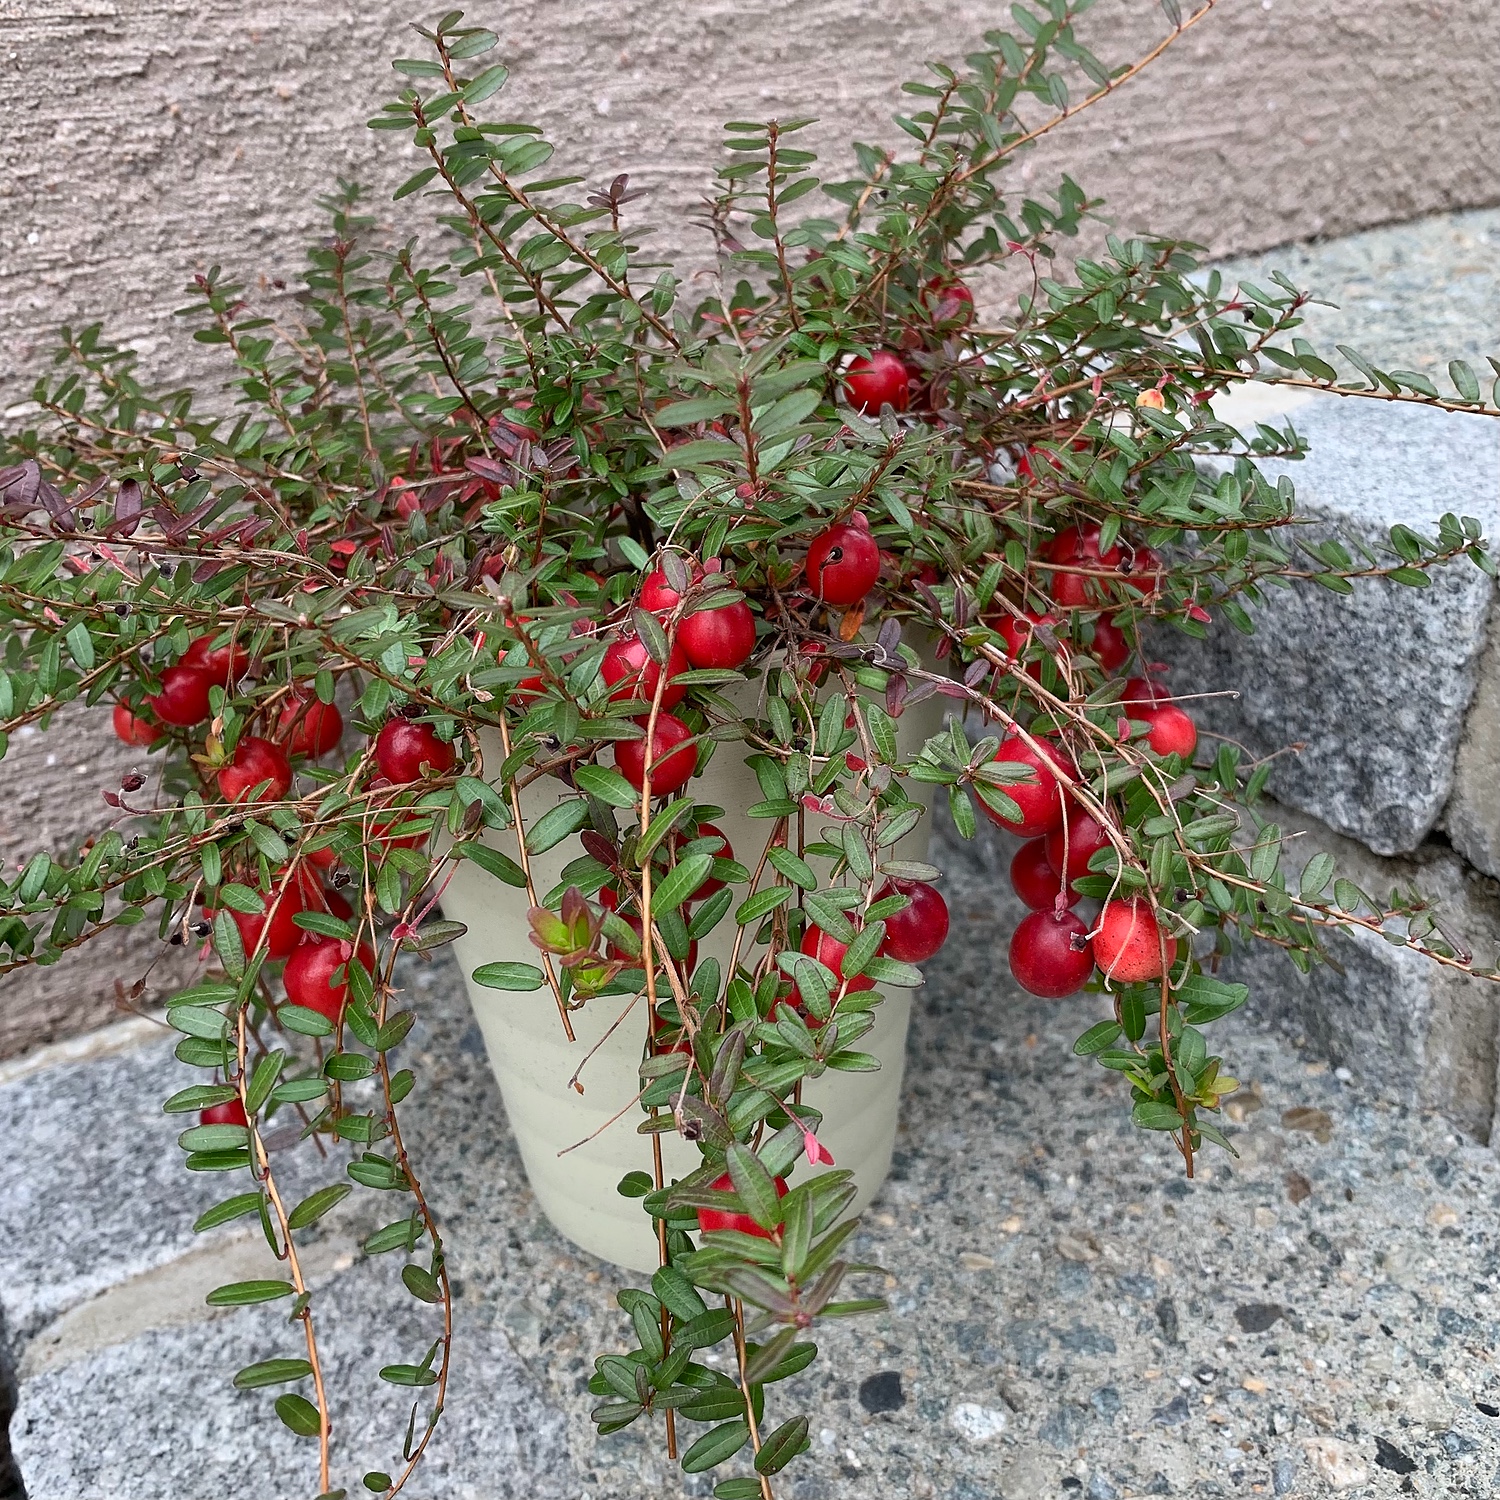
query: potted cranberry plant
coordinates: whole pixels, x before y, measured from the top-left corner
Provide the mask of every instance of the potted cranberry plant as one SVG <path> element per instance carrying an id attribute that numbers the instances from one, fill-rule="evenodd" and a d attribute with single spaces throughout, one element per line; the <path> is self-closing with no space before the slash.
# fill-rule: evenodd
<path id="1" fill-rule="evenodd" d="M 216 268 L 193 279 L 195 338 L 225 351 L 231 396 L 149 391 L 96 326 L 71 332 L 0 464 L 3 736 L 66 704 L 111 705 L 116 733 L 142 753 L 89 840 L 67 857 L 39 851 L 0 892 L 0 971 L 53 960 L 107 929 L 155 918 L 162 939 L 205 946 L 207 977 L 166 1001 L 189 1082 L 169 1099 L 190 1169 L 225 1173 L 226 1196 L 199 1227 L 259 1215 L 286 1268 L 283 1278 L 220 1287 L 217 1306 L 286 1298 L 300 1329 L 236 1377 L 311 1445 L 321 1494 L 362 1457 L 338 1450 L 298 1239 L 349 1192 L 383 1193 L 392 1211 L 363 1250 L 404 1258 L 403 1285 L 433 1312 L 433 1343 L 380 1372 L 423 1402 L 396 1469 L 363 1473 L 372 1494 L 406 1488 L 442 1411 L 454 1350 L 445 1244 L 400 1122 L 425 1085 L 400 1059 L 413 1018 L 399 958 L 456 943 L 537 1193 L 567 1235 L 648 1274 L 592 1378 L 600 1434 L 644 1424 L 725 1500 L 764 1496 L 809 1440 L 793 1377 L 814 1358 L 816 1327 L 881 1305 L 845 1249 L 890 1159 L 907 1010 L 949 921 L 925 837 L 935 806 L 967 838 L 986 820 L 1018 837 L 1011 880 L 1031 911 L 1009 940 L 1010 970 L 1034 996 L 1094 995 L 1076 1049 L 1125 1078 L 1134 1123 L 1171 1136 L 1189 1175 L 1233 1083 L 1207 1035 L 1247 994 L 1217 972 L 1236 942 L 1269 940 L 1307 966 L 1327 925 L 1364 927 L 1473 972 L 1420 902 L 1393 908 L 1314 861 L 1292 890 L 1280 869 L 1280 832 L 1260 811 L 1269 766 L 1197 735 L 1190 683 L 1166 683 L 1150 662 L 1153 630 L 1246 629 L 1266 580 L 1380 578 L 1415 587 L 1452 561 L 1493 569 L 1477 524 L 1449 515 L 1431 538 L 1397 526 L 1386 557 L 1354 564 L 1338 544 L 1298 541 L 1292 487 L 1265 479 L 1255 460 L 1301 453 L 1294 430 L 1229 428 L 1210 402 L 1247 378 L 1493 413 L 1469 367 L 1453 365 L 1455 396 L 1363 362 L 1351 381 L 1295 337 L 1305 299 L 1292 285 L 1227 287 L 1176 240 L 1115 238 L 1067 272 L 1053 257 L 1095 206 L 1066 178 L 1050 201 L 1012 197 L 1005 173 L 1036 139 L 1135 75 L 1098 62 L 1071 30 L 1080 2 L 1049 0 L 965 59 L 909 84 L 902 150 L 857 146 L 852 177 L 820 181 L 796 120 L 731 122 L 710 221 L 720 274 L 696 300 L 670 269 L 643 258 L 627 178 L 596 191 L 557 171 L 540 130 L 491 115 L 507 77 L 491 33 L 442 17 L 372 126 L 412 141 L 423 163 L 395 196 L 435 205 L 435 238 L 381 254 L 353 188 L 330 199 L 331 236 L 311 250 L 300 321 L 272 320 Z M 264 1135 L 283 1119 L 322 1140 L 324 1185 L 290 1202 Z M 1026 273 L 1019 300 L 981 318 L 971 286 L 997 265 Z M 1172 26 L 1152 57 L 1208 14 L 1213 2 Z M 697 1355 L 729 1347 L 728 1374 Z"/>

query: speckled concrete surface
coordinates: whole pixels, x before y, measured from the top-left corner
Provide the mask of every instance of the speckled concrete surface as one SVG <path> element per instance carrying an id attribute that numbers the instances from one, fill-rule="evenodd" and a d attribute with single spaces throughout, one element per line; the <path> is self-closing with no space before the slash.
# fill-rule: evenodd
<path id="1" fill-rule="evenodd" d="M 812 1371 L 775 1391 L 774 1412 L 811 1414 L 814 1449 L 776 1487 L 783 1500 L 1074 1500 L 1148 1495 L 1490 1495 L 1500 1464 L 1500 1378 L 1493 1366 L 1500 1285 L 1500 1165 L 1488 1150 L 1463 1143 L 1443 1120 L 1386 1103 L 1309 1052 L 1257 1028 L 1253 1010 L 1220 1029 L 1241 1088 L 1230 1113 L 1238 1159 L 1212 1154 L 1189 1184 L 1166 1142 L 1132 1131 L 1119 1081 L 1069 1052 L 1099 1002 L 1026 1003 L 1000 975 L 1011 913 L 995 898 L 1008 852 L 996 840 L 966 854 L 944 851 L 956 929 L 916 1007 L 897 1169 L 858 1237 L 856 1253 L 887 1268 L 890 1312 L 838 1327 Z M 412 1119 L 415 1144 L 449 1235 L 458 1288 L 458 1360 L 494 1376 L 494 1414 L 455 1399 L 427 1493 L 488 1498 L 545 1493 L 590 1500 L 709 1495 L 712 1482 L 679 1474 L 646 1430 L 595 1440 L 584 1386 L 595 1353 L 619 1348 L 618 1273 L 572 1250 L 543 1221 L 527 1189 L 455 970 L 446 961 L 408 975 L 423 1021 L 408 1046 L 433 1105 Z M 95 1493 L 99 1451 L 157 1464 L 158 1493 L 202 1493 L 203 1477 L 242 1457 L 248 1500 L 298 1492 L 284 1484 L 297 1445 L 272 1418 L 245 1425 L 264 1393 L 232 1393 L 227 1377 L 237 1361 L 264 1356 L 265 1313 L 254 1310 L 73 1355 L 24 1383 L 14 1439 L 34 1500 L 78 1500 Z M 383 1313 L 392 1267 L 334 1264 L 329 1281 L 340 1316 L 336 1386 L 357 1385 L 422 1335 Z M 167 1425 L 139 1421 L 139 1406 L 193 1411 L 191 1424 L 214 1448 L 169 1447 Z M 486 1448 L 491 1430 L 504 1436 L 505 1462 Z M 147 1149 L 127 1132 L 119 1152 Z"/>
<path id="2" fill-rule="evenodd" d="M 967 1500 L 1146 1495 L 1489 1495 L 1500 1474 L 1500 1377 L 1495 1370 L 1500 1168 L 1489 1150 L 1464 1144 L 1441 1119 L 1386 1105 L 1340 1080 L 1326 1062 L 1256 1029 L 1252 1014 L 1221 1029 L 1243 1091 L 1232 1109 L 1238 1159 L 1212 1154 L 1189 1184 L 1171 1147 L 1131 1129 L 1119 1081 L 1069 1052 L 1097 1002 L 1027 1003 L 995 971 L 1006 928 L 993 898 L 1002 865 L 949 859 L 957 929 L 915 1014 L 898 1170 L 869 1215 L 855 1252 L 889 1269 L 890 1314 L 840 1328 L 796 1393 L 812 1416 L 813 1452 L 781 1492 L 795 1500 L 872 1495 Z M 511 1322 L 519 1348 L 549 1365 L 559 1401 L 575 1411 L 570 1443 L 591 1499 L 678 1492 L 643 1435 L 580 1443 L 584 1357 L 610 1329 L 595 1300 L 562 1291 L 561 1265 L 549 1298 Z"/>

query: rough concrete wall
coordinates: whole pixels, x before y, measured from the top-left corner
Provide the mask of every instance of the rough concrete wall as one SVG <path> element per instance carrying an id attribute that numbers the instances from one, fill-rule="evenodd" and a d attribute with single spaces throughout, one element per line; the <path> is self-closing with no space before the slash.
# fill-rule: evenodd
<path id="1" fill-rule="evenodd" d="M 339 172 L 389 187 L 408 172 L 406 148 L 361 126 L 396 83 L 387 58 L 410 47 L 405 21 L 434 18 L 412 0 L 374 0 L 360 8 L 274 0 L 0 0 L 0 399 L 15 400 L 57 323 L 90 316 L 150 345 L 150 367 L 176 377 L 185 371 L 182 347 L 164 339 L 187 272 L 216 260 L 250 275 L 295 277 L 304 239 L 319 226 L 314 200 Z M 1500 134 L 1500 8 L 1489 0 L 1220 0 L 1220 9 L 1133 85 L 1064 131 L 1022 171 L 1031 191 L 1043 190 L 1063 168 L 1107 199 L 1123 224 L 1175 230 L 1229 253 L 1500 198 L 1493 143 Z M 568 159 L 598 180 L 625 169 L 656 190 L 647 207 L 664 250 L 702 254 L 703 238 L 684 226 L 715 161 L 721 120 L 816 113 L 819 143 L 835 162 L 846 138 L 891 139 L 899 85 L 927 56 L 959 57 L 1007 8 L 979 0 L 508 0 L 473 6 L 470 18 L 494 26 L 514 75 L 506 106 L 545 125 Z M 1086 20 L 1095 49 L 1110 63 L 1139 55 L 1166 26 L 1156 0 L 1101 0 Z"/>
<path id="2" fill-rule="evenodd" d="M 22 400 L 60 322 L 98 319 L 141 350 L 147 372 L 175 381 L 201 372 L 208 357 L 170 319 L 187 275 L 216 261 L 249 278 L 296 280 L 305 240 L 321 228 L 315 200 L 339 174 L 388 189 L 412 170 L 404 146 L 361 125 L 396 85 L 387 58 L 409 50 L 407 19 L 433 19 L 407 1 L 377 0 L 359 9 L 277 0 L 0 0 L 0 403 Z M 1456 206 L 1500 202 L 1493 143 L 1500 135 L 1500 6 L 1481 0 L 1221 0 L 1220 10 L 1133 85 L 1047 142 L 1020 171 L 1026 192 L 1043 193 L 1064 170 L 1107 199 L 1118 224 L 1180 233 L 1228 254 Z M 655 191 L 643 206 L 660 251 L 702 260 L 706 240 L 686 224 L 713 170 L 722 119 L 819 114 L 815 140 L 830 175 L 840 175 L 846 139 L 890 140 L 899 84 L 928 56 L 958 57 L 1005 11 L 988 0 L 676 0 L 509 0 L 474 6 L 470 19 L 495 27 L 514 76 L 504 108 L 546 126 L 567 160 L 599 182 L 622 170 Z M 64 751 L 18 742 L 0 770 L 0 807 L 25 795 L 37 816 L 12 815 L 0 835 L 3 857 L 75 841 L 95 823 L 109 733 L 102 716 Z M 159 952 L 139 928 L 127 941 L 39 973 L 1 978 L 0 1055 L 112 1016 L 116 977 L 130 984 Z M 1165 26 L 1155 0 L 1098 0 L 1086 32 L 1109 63 L 1139 55 Z"/>

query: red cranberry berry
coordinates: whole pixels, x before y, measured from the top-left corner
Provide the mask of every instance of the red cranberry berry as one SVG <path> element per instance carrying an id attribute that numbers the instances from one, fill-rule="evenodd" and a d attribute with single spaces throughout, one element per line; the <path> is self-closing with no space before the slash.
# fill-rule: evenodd
<path id="1" fill-rule="evenodd" d="M 1020 810 L 1020 820 L 1007 817 L 991 808 L 981 799 L 980 805 L 985 814 L 1000 827 L 1029 839 L 1044 835 L 1061 825 L 1063 814 L 1062 790 L 1054 768 L 1067 769 L 1067 763 L 1060 752 L 1046 740 L 1036 741 L 1043 748 L 1040 753 L 1018 735 L 1011 735 L 1001 742 L 993 761 L 1029 767 L 1035 772 L 1035 780 L 1010 784 L 1000 789 L 1015 802 Z"/>
<path id="2" fill-rule="evenodd" d="M 280 746 L 262 737 L 250 735 L 243 738 L 237 744 L 232 761 L 218 770 L 217 779 L 221 795 L 229 802 L 237 802 L 245 799 L 260 783 L 270 783 L 253 799 L 257 801 L 279 801 L 288 793 L 292 778 L 290 763 Z"/>
<path id="3" fill-rule="evenodd" d="M 1151 599 L 1160 593 L 1162 586 L 1162 560 L 1151 547 L 1139 546 L 1121 561 L 1118 571 L 1126 576 L 1129 587 L 1138 592 L 1146 599 Z"/>
<path id="4" fill-rule="evenodd" d="M 292 1003 L 321 1013 L 337 1026 L 349 997 L 347 969 L 354 949 L 349 942 L 310 936 L 288 958 L 283 980 L 288 1000 Z M 374 952 L 366 945 L 359 950 L 359 960 L 366 969 L 374 971 Z M 334 975 L 341 969 L 345 971 L 342 979 L 335 981 Z"/>
<path id="5" fill-rule="evenodd" d="M 681 593 L 669 583 L 665 571 L 659 568 L 647 575 L 642 584 L 639 596 L 640 607 L 651 613 L 662 615 L 669 613 L 680 601 Z M 701 578 L 703 569 L 695 562 L 689 566 L 689 586 Z"/>
<path id="6" fill-rule="evenodd" d="M 755 618 L 747 604 L 742 600 L 718 608 L 689 614 L 682 620 L 677 639 L 694 668 L 736 670 L 746 662 L 755 648 Z"/>
<path id="7" fill-rule="evenodd" d="M 921 881 L 892 879 L 877 892 L 877 901 L 899 892 L 909 898 L 909 906 L 885 920 L 886 934 L 882 949 L 884 955 L 901 962 L 922 963 L 933 957 L 947 940 L 950 927 L 949 911 L 945 899 L 933 885 Z"/>
<path id="8" fill-rule="evenodd" d="M 1057 626 L 1060 622 L 1058 617 L 1050 613 L 1039 614 L 1032 611 L 1027 611 L 1018 617 L 1007 612 L 992 615 L 987 622 L 1002 638 L 1008 655 L 1013 658 L 1020 657 L 1031 643 L 1037 626 Z M 1027 664 L 1024 669 L 1028 675 L 1039 681 L 1041 677 L 1041 661 L 1034 661 Z"/>
<path id="9" fill-rule="evenodd" d="M 933 322 L 940 327 L 967 327 L 974 317 L 974 297 L 968 286 L 955 275 L 940 275 L 928 280 L 924 297 L 931 310 Z"/>
<path id="10" fill-rule="evenodd" d="M 637 700 L 652 702 L 662 675 L 662 668 L 650 655 L 643 640 L 638 635 L 618 636 L 610 642 L 601 663 L 600 670 L 605 683 L 612 688 L 611 701 Z M 672 644 L 666 668 L 668 681 L 659 702 L 664 709 L 674 706 L 685 696 L 686 688 L 671 679 L 690 669 L 690 663 L 680 644 Z"/>
<path id="11" fill-rule="evenodd" d="M 848 945 L 839 941 L 815 926 L 809 925 L 800 944 L 800 951 L 832 971 L 837 981 L 843 982 L 842 961 Z M 876 982 L 867 975 L 862 974 L 849 979 L 845 985 L 846 992 L 851 993 L 872 990 Z"/>
<path id="12" fill-rule="evenodd" d="M 1052 999 L 1066 998 L 1081 989 L 1093 971 L 1095 958 L 1087 937 L 1088 927 L 1074 912 L 1034 911 L 1019 924 L 1009 945 L 1009 962 L 1012 973 L 1023 989 L 1036 996 Z"/>
<path id="13" fill-rule="evenodd" d="M 1151 712 L 1157 704 L 1165 701 L 1170 696 L 1165 686 L 1149 678 L 1131 677 L 1126 681 L 1119 705 L 1122 715 L 1127 718 L 1150 723 Z"/>
<path id="14" fill-rule="evenodd" d="M 1127 637 L 1111 620 L 1101 617 L 1094 623 L 1093 653 L 1107 673 L 1114 673 L 1128 660 L 1131 650 Z"/>
<path id="15" fill-rule="evenodd" d="M 699 1208 L 697 1214 L 700 1232 L 733 1230 L 757 1237 L 770 1239 L 771 1232 L 763 1228 L 748 1214 L 708 1208 Z M 709 1187 L 715 1191 L 733 1191 L 732 1177 L 726 1172 L 712 1182 Z M 788 1185 L 785 1179 L 778 1177 L 773 1179 L 778 1198 L 785 1197 L 788 1191 Z"/>
<path id="16" fill-rule="evenodd" d="M 234 1125 L 243 1127 L 248 1125 L 248 1119 L 241 1099 L 233 1098 L 207 1108 L 200 1112 L 200 1125 Z"/>
<path id="17" fill-rule="evenodd" d="M 116 703 L 112 715 L 114 732 L 124 744 L 144 747 L 151 745 L 161 736 L 161 729 L 144 716 L 134 714 L 124 703 Z"/>
<path id="18" fill-rule="evenodd" d="M 1076 809 L 1068 817 L 1066 823 L 1066 854 L 1064 827 L 1060 826 L 1046 836 L 1045 843 L 1047 858 L 1052 867 L 1061 874 L 1065 862 L 1069 885 L 1090 873 L 1089 861 L 1099 849 L 1109 847 L 1110 841 L 1105 831 L 1089 813 Z"/>
<path id="19" fill-rule="evenodd" d="M 869 357 L 855 357 L 843 375 L 843 382 L 850 404 L 864 414 L 876 414 L 887 404 L 899 413 L 908 409 L 910 372 L 900 356 L 888 350 L 877 350 Z"/>
<path id="20" fill-rule="evenodd" d="M 426 768 L 440 775 L 451 769 L 456 760 L 456 753 L 452 745 L 440 739 L 431 727 L 400 717 L 389 720 L 382 728 L 376 741 L 376 759 L 380 774 L 392 783 L 404 784 L 420 780 Z"/>
<path id="21" fill-rule="evenodd" d="M 315 698 L 291 696 L 279 716 L 277 728 L 290 755 L 302 755 L 318 758 L 335 748 L 343 735 L 343 719 L 337 707 Z"/>
<path id="22" fill-rule="evenodd" d="M 211 681 L 226 688 L 243 677 L 249 669 L 250 659 L 248 651 L 242 646 L 227 644 L 214 648 L 214 636 L 202 636 L 192 641 L 182 657 L 181 664 L 207 672 Z"/>
<path id="23" fill-rule="evenodd" d="M 1129 899 L 1106 902 L 1099 920 L 1099 930 L 1093 942 L 1095 957 L 1106 978 L 1121 982 L 1137 982 L 1159 978 L 1163 972 L 1161 934 L 1157 920 L 1149 905 L 1143 899 Z M 1177 945 L 1176 938 L 1168 937 L 1165 944 L 1167 966 L 1175 960 Z"/>
<path id="24" fill-rule="evenodd" d="M 881 567 L 879 550 L 869 532 L 867 521 L 862 525 L 846 521 L 830 527 L 812 540 L 806 560 L 806 574 L 813 594 L 827 604 L 844 607 L 858 603 L 875 583 Z"/>
<path id="25" fill-rule="evenodd" d="M 265 951 L 272 960 L 286 958 L 305 936 L 305 931 L 296 924 L 295 916 L 308 908 L 304 887 L 300 881 L 291 881 L 277 896 L 275 890 L 268 896 L 262 896 L 262 910 L 258 913 L 230 912 L 239 932 L 242 946 L 247 957 L 257 949 L 265 931 Z M 268 918 L 266 908 L 274 898 L 275 904 Z"/>
<path id="26" fill-rule="evenodd" d="M 1047 856 L 1047 839 L 1037 838 L 1023 843 L 1012 858 L 1009 871 L 1012 887 L 1024 904 L 1035 911 L 1052 911 L 1062 890 L 1061 877 Z M 1072 906 L 1081 898 L 1071 893 L 1064 905 Z"/>
<path id="27" fill-rule="evenodd" d="M 1196 750 L 1198 738 L 1195 722 L 1185 711 L 1173 704 L 1166 703 L 1132 716 L 1147 719 L 1149 723 L 1148 741 L 1154 751 L 1163 756 L 1175 754 L 1186 760 L 1191 760 Z"/>
<path id="28" fill-rule="evenodd" d="M 1049 547 L 1048 556 L 1053 563 L 1073 567 L 1112 571 L 1118 569 L 1124 554 L 1118 545 L 1113 545 L 1101 554 L 1099 546 L 1102 531 L 1097 527 L 1082 528 L 1072 527 L 1056 534 Z M 1100 581 L 1081 573 L 1055 571 L 1051 576 L 1050 592 L 1059 604 L 1067 608 L 1085 607 L 1100 600 L 1103 594 Z"/>
<path id="29" fill-rule="evenodd" d="M 184 727 L 196 726 L 210 717 L 209 689 L 214 680 L 206 671 L 186 665 L 177 665 L 166 669 L 161 673 L 162 689 L 160 693 L 147 699 L 147 705 L 155 718 L 164 723 Z"/>
<path id="30" fill-rule="evenodd" d="M 653 795 L 664 795 L 680 789 L 695 773 L 697 762 L 697 746 L 685 743 L 692 739 L 692 732 L 684 722 L 670 713 L 659 713 L 656 719 L 650 751 L 651 790 Z M 614 757 L 616 766 L 631 785 L 640 791 L 644 786 L 648 760 L 645 736 L 639 739 L 614 741 Z M 649 720 L 638 718 L 637 722 L 645 729 Z"/>

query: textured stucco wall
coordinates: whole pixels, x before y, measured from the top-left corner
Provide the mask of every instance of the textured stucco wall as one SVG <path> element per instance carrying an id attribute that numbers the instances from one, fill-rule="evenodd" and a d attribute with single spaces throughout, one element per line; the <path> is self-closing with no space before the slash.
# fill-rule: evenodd
<path id="1" fill-rule="evenodd" d="M 411 50 L 404 23 L 432 15 L 386 0 L 355 9 L 287 0 L 0 0 L 0 403 L 22 401 L 57 324 L 103 318 L 111 333 L 140 347 L 148 371 L 174 381 L 202 370 L 206 352 L 171 330 L 186 275 L 217 260 L 250 280 L 296 279 L 305 239 L 320 229 L 314 199 L 340 174 L 387 189 L 412 170 L 403 146 L 361 126 L 396 83 L 387 58 Z M 1027 192 L 1044 192 L 1064 169 L 1107 200 L 1118 224 L 1184 233 L 1224 255 L 1453 207 L 1500 202 L 1500 4 L 1487 0 L 1224 0 L 1219 10 L 1136 83 L 1050 140 L 1020 171 Z M 890 139 L 899 86 L 927 55 L 957 57 L 1007 9 L 984 0 L 674 0 L 519 0 L 471 7 L 470 18 L 496 28 L 514 80 L 494 106 L 545 125 L 567 161 L 601 182 L 622 169 L 653 190 L 642 217 L 661 228 L 651 246 L 693 260 L 706 244 L 686 223 L 711 175 L 722 119 L 813 113 L 828 175 L 838 175 L 844 139 Z M 7 860 L 42 843 L 62 847 L 93 825 L 107 748 L 104 714 L 60 751 L 20 742 L 0 769 L 1 852 Z M 112 1014 L 116 977 L 129 984 L 160 950 L 143 936 L 40 974 L 0 979 L 0 1053 Z M 1110 63 L 1138 55 L 1165 26 L 1156 0 L 1098 0 L 1085 33 Z"/>

